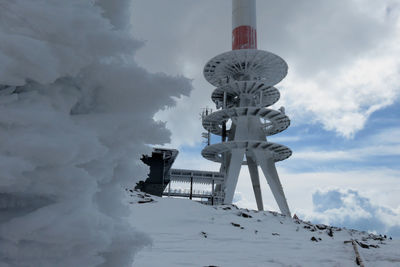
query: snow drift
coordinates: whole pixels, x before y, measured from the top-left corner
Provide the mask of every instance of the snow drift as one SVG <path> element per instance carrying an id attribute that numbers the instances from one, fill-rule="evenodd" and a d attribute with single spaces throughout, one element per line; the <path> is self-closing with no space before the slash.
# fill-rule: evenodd
<path id="1" fill-rule="evenodd" d="M 190 81 L 182 77 L 172 77 L 162 74 L 152 74 L 136 65 L 133 58 L 135 52 L 142 44 L 132 38 L 129 32 L 129 20 L 130 0 L 107 1 L 17 0 L 0 2 L 0 228 L 0 266 L 129 266 L 136 251 L 150 241 L 146 236 L 134 230 L 126 217 L 127 212 L 124 197 L 124 188 L 133 186 L 137 179 L 145 176 L 146 170 L 138 161 L 141 154 L 149 151 L 146 144 L 161 144 L 169 141 L 169 134 L 164 124 L 153 120 L 154 115 L 158 110 L 175 104 L 173 98 L 188 94 L 191 89 Z"/>
<path id="2" fill-rule="evenodd" d="M 234 205 L 208 206 L 187 199 L 161 198 L 132 191 L 130 199 L 132 213 L 140 219 L 134 221 L 135 226 L 149 234 L 153 240 L 152 246 L 144 248 L 136 255 L 135 262 L 137 266 L 155 267 L 164 266 L 199 266 L 260 267 L 305 266 L 309 267 L 356 266 L 356 256 L 352 243 L 352 239 L 356 242 L 359 253 L 366 266 L 399 266 L 400 260 L 400 241 L 390 237 L 339 227 L 322 224 L 316 224 L 298 219 L 293 219 L 275 212 L 240 209 Z"/>

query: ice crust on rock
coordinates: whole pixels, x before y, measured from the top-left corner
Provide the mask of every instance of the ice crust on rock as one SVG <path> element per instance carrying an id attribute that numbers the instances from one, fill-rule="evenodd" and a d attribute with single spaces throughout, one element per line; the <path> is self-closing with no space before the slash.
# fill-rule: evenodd
<path id="1" fill-rule="evenodd" d="M 136 178 L 144 178 L 148 170 L 137 161 L 141 155 L 150 151 L 146 144 L 161 144 L 169 141 L 169 134 L 164 124 L 153 120 L 154 115 L 158 110 L 175 104 L 173 98 L 188 94 L 191 89 L 190 81 L 182 77 L 172 77 L 162 74 L 152 74 L 137 65 L 133 59 L 133 54 L 143 44 L 133 39 L 129 32 L 128 13 L 131 1 L 82 1 L 19 0 L 0 2 L 0 93 L 0 142 L 0 266 L 130 266 L 137 250 L 150 242 L 148 236 L 135 230 L 127 216 L 125 188 L 134 186 Z"/>

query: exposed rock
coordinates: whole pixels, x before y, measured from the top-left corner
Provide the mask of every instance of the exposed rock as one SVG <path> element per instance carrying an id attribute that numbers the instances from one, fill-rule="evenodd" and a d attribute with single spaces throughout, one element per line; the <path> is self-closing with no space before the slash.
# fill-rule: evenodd
<path id="1" fill-rule="evenodd" d="M 333 232 L 331 228 L 328 228 L 326 231 L 327 235 L 331 237 L 333 237 Z"/>
<path id="2" fill-rule="evenodd" d="M 231 224 L 235 227 L 241 227 L 240 224 L 238 224 L 231 222 Z"/>
<path id="3" fill-rule="evenodd" d="M 248 214 L 243 212 L 239 212 L 238 215 L 239 216 L 246 218 L 252 218 L 252 216 Z"/>
<path id="4" fill-rule="evenodd" d="M 305 229 L 309 229 L 311 232 L 315 232 L 316 230 L 315 226 L 305 225 L 304 227 Z"/>
<path id="5" fill-rule="evenodd" d="M 145 200 L 140 200 L 136 203 L 140 204 L 149 203 L 155 201 L 152 199 L 143 199 Z"/>
<path id="6" fill-rule="evenodd" d="M 369 249 L 369 245 L 360 241 L 355 240 L 357 244 L 363 248 Z"/>
<path id="7" fill-rule="evenodd" d="M 316 239 L 313 235 L 313 237 L 311 237 L 310 241 L 311 239 L 311 241 L 318 242 L 317 237 Z"/>
<path id="8" fill-rule="evenodd" d="M 379 236 L 375 236 L 371 239 L 378 241 L 383 241 L 386 239 L 383 237 Z"/>

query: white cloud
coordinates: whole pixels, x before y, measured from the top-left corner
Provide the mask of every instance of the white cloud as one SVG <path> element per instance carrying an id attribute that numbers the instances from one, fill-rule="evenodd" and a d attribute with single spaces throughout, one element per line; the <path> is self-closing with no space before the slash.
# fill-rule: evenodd
<path id="1" fill-rule="evenodd" d="M 385 168 L 366 168 L 362 170 L 358 170 L 346 171 L 340 170 L 305 172 L 299 172 L 295 173 L 289 172 L 283 167 L 284 163 L 278 165 L 278 171 L 290 209 L 294 213 L 310 219 L 315 217 L 306 217 L 314 214 L 314 205 L 312 197 L 317 190 L 324 192 L 337 188 L 349 188 L 370 199 L 372 204 L 381 207 L 386 207 L 394 211 L 399 215 L 400 201 L 400 192 L 399 183 L 400 171 L 393 170 Z M 241 193 L 241 200 L 236 203 L 243 208 L 250 208 L 254 209 L 256 207 L 250 177 L 248 172 L 243 166 L 236 191 Z M 259 169 L 263 201 L 265 209 L 279 211 L 266 180 Z M 393 217 L 392 223 L 386 220 L 392 220 L 387 216 L 381 216 L 386 225 L 391 226 L 395 225 Z"/>
<path id="2" fill-rule="evenodd" d="M 302 13 L 297 12 L 298 23 L 294 27 L 298 30 L 291 32 L 293 40 L 290 47 L 296 51 L 296 46 L 306 42 L 306 54 L 301 54 L 293 58 L 288 57 L 289 65 L 293 62 L 287 78 L 281 83 L 284 89 L 282 101 L 286 107 L 287 112 L 298 126 L 299 120 L 305 123 L 321 123 L 326 130 L 334 131 L 347 138 L 353 137 L 355 133 L 363 128 L 369 116 L 375 111 L 392 104 L 398 99 L 400 91 L 398 74 L 400 69 L 399 55 L 400 27 L 397 7 L 393 7 L 391 1 L 382 1 L 371 3 L 372 8 L 360 1 L 349 1 L 345 2 L 337 1 L 328 9 L 325 2 L 315 5 L 323 11 L 312 14 L 307 18 L 300 18 Z M 392 8 L 392 14 L 387 14 L 387 8 Z M 301 38 L 301 33 L 312 38 Z M 315 64 L 320 67 L 314 69 Z M 347 6 L 344 11 L 343 4 Z"/>
<path id="3" fill-rule="evenodd" d="M 313 212 L 304 215 L 306 220 L 311 220 L 315 222 L 328 224 L 332 225 L 343 226 L 350 228 L 375 232 L 392 235 L 392 228 L 394 231 L 398 227 L 400 227 L 400 215 L 399 208 L 395 209 L 379 205 L 374 203 L 374 200 L 361 195 L 358 191 L 349 189 L 330 189 L 323 191 L 319 190 L 313 193 L 313 202 L 314 208 Z"/>
<path id="4" fill-rule="evenodd" d="M 360 140 L 354 148 L 343 149 L 339 150 L 322 150 L 315 147 L 294 151 L 293 155 L 290 159 L 295 160 L 300 160 L 312 162 L 333 162 L 337 161 L 360 162 L 368 160 L 373 160 L 379 157 L 388 156 L 395 157 L 400 156 L 400 128 L 396 127 L 391 127 L 378 131 L 364 139 Z"/>
<path id="5" fill-rule="evenodd" d="M 377 132 L 377 133 L 370 136 L 368 138 L 365 142 L 365 144 L 368 144 L 372 142 L 380 144 L 389 145 L 396 145 L 400 144 L 400 127 L 390 127 L 381 130 Z"/>
<path id="6" fill-rule="evenodd" d="M 400 91 L 398 74 L 400 69 L 400 63 L 395 55 L 400 55 L 400 51 L 394 45 L 400 41 L 400 35 L 396 34 L 390 48 L 377 47 L 375 50 L 365 55 L 347 66 L 342 67 L 339 72 L 329 72 L 326 70 L 322 70 L 310 79 L 305 79 L 294 74 L 289 77 L 283 84 L 286 88 L 284 96 L 284 101 L 293 120 L 299 119 L 308 122 L 317 122 L 322 124 L 326 130 L 333 130 L 342 135 L 348 138 L 353 137 L 355 133 L 363 128 L 369 116 L 375 111 L 392 104 L 398 98 Z"/>
<path id="7" fill-rule="evenodd" d="M 306 160 L 315 162 L 328 161 L 338 161 L 359 162 L 370 158 L 384 156 L 400 156 L 400 145 L 373 145 L 363 148 L 359 148 L 344 150 L 338 150 L 324 151 L 316 149 L 314 150 L 311 149 L 294 152 L 292 159 L 295 160 Z"/>

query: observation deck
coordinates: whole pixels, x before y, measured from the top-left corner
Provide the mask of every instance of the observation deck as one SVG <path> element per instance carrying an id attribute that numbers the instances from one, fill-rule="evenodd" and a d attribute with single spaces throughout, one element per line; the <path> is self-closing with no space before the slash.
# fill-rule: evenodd
<path id="1" fill-rule="evenodd" d="M 203 73 L 206 80 L 217 88 L 212 92 L 211 99 L 216 104 L 217 111 L 203 114 L 202 119 L 202 125 L 207 132 L 208 144 L 201 152 L 202 156 L 208 160 L 221 163 L 221 172 L 225 173 L 225 180 L 220 188 L 225 194 L 224 203 L 229 205 L 232 201 L 241 166 L 248 165 L 259 211 L 263 209 L 257 165 L 261 167 L 267 179 L 279 207 L 284 214 L 290 215 L 290 213 L 275 166 L 275 162 L 284 160 L 292 156 L 292 152 L 287 146 L 267 141 L 267 137 L 282 132 L 290 126 L 290 120 L 286 114 L 283 107 L 278 110 L 268 108 L 279 100 L 280 94 L 278 90 L 274 85 L 278 83 L 287 75 L 288 67 L 285 61 L 275 54 L 265 51 L 254 49 L 239 49 L 223 53 L 213 58 L 206 63 Z M 221 137 L 221 143 L 210 144 L 210 133 Z"/>

